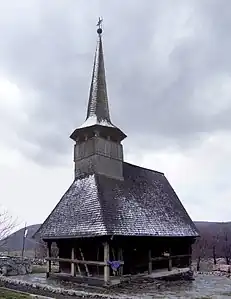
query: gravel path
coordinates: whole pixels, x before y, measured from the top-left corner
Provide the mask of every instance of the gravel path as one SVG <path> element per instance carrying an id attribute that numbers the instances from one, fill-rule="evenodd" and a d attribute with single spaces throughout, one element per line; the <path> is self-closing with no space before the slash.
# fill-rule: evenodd
<path id="1" fill-rule="evenodd" d="M 46 280 L 44 274 L 36 274 L 32 275 L 25 275 L 17 278 L 26 283 L 35 284 L 33 285 L 39 284 L 44 286 L 44 288 L 67 289 L 74 291 L 79 292 L 79 298 L 84 296 L 86 298 L 118 298 L 131 298 L 135 299 L 142 298 L 146 299 L 157 298 L 175 299 L 180 298 L 197 299 L 201 298 L 226 299 L 231 299 L 231 279 L 223 276 L 219 276 L 198 274 L 194 281 L 173 281 L 169 282 L 161 281 L 152 282 L 136 283 L 134 282 L 113 288 L 108 289 L 100 288 L 92 288 L 69 283 L 64 284 L 60 282 L 52 280 Z M 68 298 L 68 296 L 64 295 L 61 290 L 59 294 L 55 294 L 53 298 L 61 299 Z M 47 292 L 39 293 L 42 295 L 49 295 Z"/>

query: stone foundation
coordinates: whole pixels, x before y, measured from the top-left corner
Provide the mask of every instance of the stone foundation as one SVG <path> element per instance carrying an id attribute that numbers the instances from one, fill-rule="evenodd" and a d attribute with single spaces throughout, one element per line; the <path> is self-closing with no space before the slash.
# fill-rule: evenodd
<path id="1" fill-rule="evenodd" d="M 68 289 L 59 287 L 53 287 L 49 285 L 46 285 L 38 283 L 33 283 L 12 278 L 8 277 L 0 276 L 0 287 L 5 287 L 14 290 L 31 293 L 33 294 L 45 296 L 49 296 L 58 299 L 65 299 L 70 296 L 74 296 L 76 298 L 98 298 L 121 299 L 134 299 L 134 297 L 125 295 L 113 295 L 101 293 L 86 291 L 80 291 L 72 289 Z"/>
<path id="2" fill-rule="evenodd" d="M 23 275 L 32 273 L 32 266 L 30 260 L 19 258 L 21 257 L 0 257 L 0 274 L 1 274 L 5 276 L 10 276 Z"/>

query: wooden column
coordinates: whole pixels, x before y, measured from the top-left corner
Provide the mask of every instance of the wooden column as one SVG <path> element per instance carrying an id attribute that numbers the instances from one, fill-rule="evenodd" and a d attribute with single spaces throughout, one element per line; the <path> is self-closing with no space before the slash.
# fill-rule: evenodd
<path id="1" fill-rule="evenodd" d="M 171 271 L 172 269 L 172 260 L 171 253 L 171 249 L 169 249 L 169 260 L 168 267 L 168 271 Z"/>
<path id="2" fill-rule="evenodd" d="M 151 248 L 148 252 L 148 274 L 151 274 L 152 272 L 152 259 Z"/>
<path id="3" fill-rule="evenodd" d="M 47 258 L 51 258 L 51 242 L 48 241 L 47 244 Z M 47 278 L 48 278 L 51 271 L 51 262 L 49 259 L 47 262 L 47 272 L 46 274 Z"/>
<path id="4" fill-rule="evenodd" d="M 71 263 L 71 276 L 76 276 L 76 267 L 75 263 Z M 71 259 L 74 260 L 75 258 L 75 250 L 74 246 L 71 250 Z"/>
<path id="5" fill-rule="evenodd" d="M 119 261 L 123 261 L 123 250 L 124 249 L 120 248 L 118 250 L 118 259 Z M 122 276 L 123 274 L 123 265 L 121 265 L 119 269 L 119 275 Z"/>
<path id="6" fill-rule="evenodd" d="M 106 264 L 104 267 L 104 280 L 105 284 L 108 284 L 110 279 L 110 269 L 108 264 L 107 264 L 109 260 L 110 256 L 109 258 L 109 246 L 108 242 L 105 242 L 104 245 L 104 261 Z"/>
<path id="7" fill-rule="evenodd" d="M 97 250 L 97 256 L 96 260 L 99 261 L 100 248 L 98 245 Z M 98 277 L 100 274 L 99 270 L 99 266 L 97 264 L 97 273 Z"/>
<path id="8" fill-rule="evenodd" d="M 190 270 L 191 268 L 192 270 L 192 245 L 190 242 L 188 250 L 188 254 L 190 255 L 189 258 L 188 262 Z"/>
<path id="9" fill-rule="evenodd" d="M 61 254 L 60 251 L 61 251 L 60 248 L 60 244 L 61 243 L 57 242 L 56 243 L 58 250 L 58 257 L 59 259 Z M 61 271 L 60 262 L 58 262 L 58 273 L 62 272 Z"/>

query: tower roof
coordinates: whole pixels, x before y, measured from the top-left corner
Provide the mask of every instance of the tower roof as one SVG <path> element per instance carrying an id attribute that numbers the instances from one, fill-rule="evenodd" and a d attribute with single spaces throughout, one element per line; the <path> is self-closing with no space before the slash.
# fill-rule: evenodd
<path id="1" fill-rule="evenodd" d="M 78 133 L 84 128 L 88 128 L 94 126 L 101 126 L 109 128 L 114 128 L 120 136 L 121 140 L 127 136 L 111 122 L 109 108 L 107 92 L 106 77 L 105 73 L 104 60 L 103 48 L 102 41 L 102 31 L 101 24 L 102 20 L 100 18 L 98 24 L 99 27 L 97 31 L 98 35 L 98 39 L 95 53 L 90 91 L 86 118 L 83 124 L 74 131 L 70 137 L 75 140 Z"/>
<path id="2" fill-rule="evenodd" d="M 102 39 L 101 34 L 98 34 L 98 40 L 95 54 L 93 70 L 89 98 L 87 113 L 86 121 L 94 121 L 98 124 L 102 124 L 110 126 L 113 126 L 111 122 L 110 117 L 108 101 L 106 81 L 105 71 L 104 64 L 104 57 L 103 52 Z"/>

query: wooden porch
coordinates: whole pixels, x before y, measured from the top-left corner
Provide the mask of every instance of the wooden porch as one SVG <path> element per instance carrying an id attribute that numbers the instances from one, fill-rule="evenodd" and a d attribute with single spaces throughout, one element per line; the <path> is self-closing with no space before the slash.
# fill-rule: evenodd
<path id="1" fill-rule="evenodd" d="M 109 242 L 103 243 L 104 253 L 104 261 L 93 261 L 85 260 L 83 250 L 79 248 L 72 247 L 71 252 L 71 258 L 65 258 L 59 257 L 57 258 L 51 257 L 51 243 L 46 243 L 48 244 L 47 251 L 47 277 L 55 276 L 58 277 L 66 278 L 69 280 L 84 282 L 88 282 L 89 281 L 98 284 L 102 284 L 102 282 L 106 285 L 111 284 L 112 280 L 116 281 L 120 281 L 119 277 L 123 276 L 123 269 L 124 261 L 119 258 L 122 257 L 122 249 L 118 249 L 117 259 L 113 261 L 117 263 L 117 268 L 113 268 L 110 264 L 110 253 Z M 60 267 L 60 263 L 70 264 L 70 273 L 63 273 Z M 59 273 L 52 273 L 51 268 L 51 262 L 59 263 Z M 82 260 L 76 258 L 76 251 L 79 249 Z M 90 270 L 90 266 L 96 266 L 96 270 L 93 274 Z"/>
<path id="2" fill-rule="evenodd" d="M 117 284 L 133 276 L 142 275 L 154 276 L 156 277 L 165 275 L 171 275 L 179 269 L 189 271 L 191 263 L 191 246 L 185 246 L 184 254 L 176 254 L 176 250 L 174 250 L 174 246 L 170 247 L 168 251 L 162 251 L 161 255 L 156 256 L 157 251 L 152 249 L 146 249 L 144 245 L 139 247 L 134 243 L 132 248 L 136 245 L 137 249 L 130 252 L 125 245 L 120 243 L 121 247 L 120 248 L 116 242 L 116 245 L 109 241 L 104 241 L 98 248 L 97 246 L 87 247 L 88 251 L 83 249 L 83 244 L 79 244 L 81 248 L 77 246 L 77 244 L 71 243 L 69 254 L 62 249 L 59 244 L 61 254 L 56 258 L 51 256 L 51 242 L 47 242 L 47 277 L 61 278 L 63 280 L 68 280 L 80 283 L 86 283 L 90 285 L 105 286 Z M 51 263 L 59 263 L 59 271 L 55 273 L 52 270 Z M 97 260 L 90 260 L 89 258 L 96 256 Z M 68 250 L 67 242 L 66 245 L 66 250 Z M 98 255 L 94 255 L 96 250 Z M 88 254 L 88 252 L 93 252 L 93 254 Z M 134 272 L 134 268 L 138 269 Z M 102 248 L 104 250 L 98 250 Z M 135 250 L 135 256 L 133 252 Z"/>

